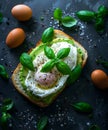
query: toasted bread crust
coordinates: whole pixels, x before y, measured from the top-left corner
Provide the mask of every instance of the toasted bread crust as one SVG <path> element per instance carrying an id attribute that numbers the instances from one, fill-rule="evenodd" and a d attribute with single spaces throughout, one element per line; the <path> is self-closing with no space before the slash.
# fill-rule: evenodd
<path id="1" fill-rule="evenodd" d="M 14 86 L 19 93 L 20 93 L 30 101 L 35 104 L 41 107 L 45 107 L 49 105 L 50 104 L 45 104 L 44 102 L 40 101 L 36 101 L 34 100 L 26 94 L 27 93 L 23 90 L 19 81 L 19 74 L 20 68 L 23 66 L 19 63 L 15 70 L 14 71 L 12 75 L 12 81 Z M 58 30 L 54 30 L 54 36 L 60 38 L 67 38 L 73 40 L 76 46 L 80 48 L 84 53 L 85 54 L 84 57 L 82 65 L 82 69 L 86 63 L 88 55 L 87 56 L 87 52 L 82 45 L 73 39 L 73 38 L 62 31 Z M 53 97 L 52 101 L 53 103 L 53 100 L 59 95 L 57 94 Z M 35 45 L 38 46 L 41 44 L 41 40 Z M 31 50 L 27 53 L 29 53 L 33 50 L 31 48 Z M 63 89 L 58 93 L 60 94 Z"/>

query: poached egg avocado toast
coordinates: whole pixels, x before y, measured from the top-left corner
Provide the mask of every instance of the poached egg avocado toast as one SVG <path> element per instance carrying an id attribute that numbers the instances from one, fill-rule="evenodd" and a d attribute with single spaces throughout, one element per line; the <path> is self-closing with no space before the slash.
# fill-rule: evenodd
<path id="1" fill-rule="evenodd" d="M 81 72 L 81 71 L 85 64 L 87 59 L 87 52 L 81 44 L 76 41 L 70 36 L 60 30 L 54 30 L 54 29 L 50 27 L 43 32 L 42 39 L 37 43 L 35 48 L 31 50 L 30 54 L 24 53 L 22 54 L 20 58 L 20 62 L 17 67 L 14 71 L 12 75 L 12 81 L 16 89 L 24 96 L 28 99 L 35 104 L 36 104 L 41 107 L 45 107 L 51 104 L 56 97 L 62 92 L 66 85 L 67 84 L 75 82 L 78 78 Z"/>

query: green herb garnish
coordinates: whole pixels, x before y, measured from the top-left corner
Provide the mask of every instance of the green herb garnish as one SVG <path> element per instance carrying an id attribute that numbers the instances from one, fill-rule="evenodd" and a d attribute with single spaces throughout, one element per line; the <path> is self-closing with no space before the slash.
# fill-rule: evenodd
<path id="1" fill-rule="evenodd" d="M 8 99 L 3 100 L 3 102 L 0 108 L 1 114 L 2 114 L 0 118 L 0 123 L 3 129 L 6 129 L 7 127 L 8 122 L 12 117 L 10 113 L 9 112 L 13 107 L 14 103 L 13 102 L 10 98 L 6 98 Z"/>
<path id="2" fill-rule="evenodd" d="M 70 68 L 66 63 L 61 60 L 63 58 L 67 57 L 70 51 L 70 48 L 64 48 L 60 50 L 59 51 L 57 54 L 57 56 L 55 56 L 53 49 L 49 48 L 51 47 L 45 46 L 44 49 L 45 55 L 50 59 L 52 60 L 49 61 L 42 67 L 41 72 L 47 72 L 51 71 L 54 66 L 58 67 L 57 68 L 61 73 L 67 75 L 65 74 L 70 74 L 71 73 L 71 69 Z"/>
<path id="3" fill-rule="evenodd" d="M 90 126 L 89 130 L 101 130 L 99 126 L 97 125 L 94 125 Z"/>
<path id="4" fill-rule="evenodd" d="M 82 11 L 78 11 L 76 14 L 78 18 L 84 21 L 88 21 L 86 22 L 91 21 L 94 19 L 95 15 L 96 14 L 92 11 L 84 10 L 80 10 Z"/>
<path id="5" fill-rule="evenodd" d="M 44 117 L 41 117 L 37 125 L 37 130 L 43 130 L 46 126 L 48 122 L 48 117 L 46 116 L 42 116 Z"/>
<path id="6" fill-rule="evenodd" d="M 79 102 L 72 104 L 72 106 L 76 111 L 86 113 L 91 113 L 92 111 L 93 110 L 91 105 L 85 102 Z"/>
<path id="7" fill-rule="evenodd" d="M 100 64 L 104 67 L 108 68 L 108 61 L 101 59 L 96 59 L 96 63 Z"/>
<path id="8" fill-rule="evenodd" d="M 2 105 L 1 108 L 2 112 L 4 112 L 8 111 L 12 109 L 14 104 L 12 100 L 9 98 L 8 98 L 4 100 Z"/>
<path id="9" fill-rule="evenodd" d="M 32 61 L 32 59 L 29 54 L 25 53 L 22 53 L 20 57 L 20 63 L 25 67 L 33 71 L 34 71 L 34 67 Z"/>
<path id="10" fill-rule="evenodd" d="M 50 28 L 45 29 L 42 35 L 42 42 L 45 43 L 52 41 L 54 34 L 54 29 L 52 27 L 48 27 Z"/>
<path id="11" fill-rule="evenodd" d="M 54 11 L 53 16 L 55 17 L 53 18 L 57 20 L 65 27 L 70 27 L 68 28 L 75 26 L 77 24 L 77 20 L 74 18 L 70 16 L 67 16 L 63 17 L 63 14 L 61 9 L 60 8 L 56 8 Z"/>
<path id="12" fill-rule="evenodd" d="M 72 83 L 76 81 L 80 75 L 82 71 L 82 67 L 81 64 L 78 64 L 72 71 L 69 77 L 68 76 L 67 84 L 68 84 Z"/>
<path id="13" fill-rule="evenodd" d="M 5 79 L 8 79 L 9 77 L 7 72 L 4 66 L 2 65 L 0 65 L 0 76 Z"/>
<path id="14" fill-rule="evenodd" d="M 94 24 L 95 28 L 97 32 L 102 32 L 100 33 L 104 32 L 105 27 L 104 26 L 105 24 L 104 19 L 108 14 L 108 8 L 103 5 L 101 5 L 100 7 L 99 5 L 97 12 L 87 10 L 83 10 L 76 12 L 77 17 L 81 20 L 84 21 L 89 22 L 87 21 L 92 21 Z"/>

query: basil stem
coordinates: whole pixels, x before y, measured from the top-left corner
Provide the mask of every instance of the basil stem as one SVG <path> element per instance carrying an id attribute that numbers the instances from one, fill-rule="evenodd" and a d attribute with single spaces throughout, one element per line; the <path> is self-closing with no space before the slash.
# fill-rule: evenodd
<path id="1" fill-rule="evenodd" d="M 48 27 L 50 28 L 45 29 L 42 35 L 42 42 L 44 43 L 52 41 L 54 34 L 54 29 L 52 27 Z"/>
<path id="2" fill-rule="evenodd" d="M 67 17 L 63 17 L 62 20 L 62 25 L 65 27 L 70 27 L 68 28 L 75 26 L 77 24 L 77 20 L 70 16 L 65 16 Z"/>
<path id="3" fill-rule="evenodd" d="M 70 51 L 70 48 L 64 48 L 60 50 L 57 54 L 57 58 L 61 59 L 67 57 Z"/>
<path id="4" fill-rule="evenodd" d="M 74 83 L 79 77 L 82 71 L 82 68 L 80 64 L 78 64 L 71 72 L 71 73 L 68 79 L 67 78 L 67 83 L 68 85 Z"/>
<path id="5" fill-rule="evenodd" d="M 61 21 L 62 17 L 62 10 L 60 8 L 56 8 L 54 11 L 54 15 L 53 13 L 54 17 L 54 19 Z"/>
<path id="6" fill-rule="evenodd" d="M 8 111 L 12 109 L 14 104 L 12 100 L 9 98 L 8 98 L 4 100 L 2 105 L 1 108 L 2 112 L 4 112 Z"/>
<path id="7" fill-rule="evenodd" d="M 20 61 L 23 66 L 33 71 L 34 71 L 34 67 L 32 61 L 32 60 L 29 54 L 25 53 L 22 53 L 20 57 Z"/>
<path id="8" fill-rule="evenodd" d="M 91 113 L 93 109 L 92 109 L 91 105 L 85 102 L 79 102 L 72 104 L 72 106 L 76 111 L 86 113 Z"/>
<path id="9" fill-rule="evenodd" d="M 67 75 L 71 73 L 71 69 L 70 68 L 65 62 L 61 61 L 60 60 L 57 64 L 56 62 L 56 66 L 57 68 L 62 74 Z"/>
<path id="10" fill-rule="evenodd" d="M 37 125 L 37 130 L 43 130 L 46 126 L 48 122 L 48 117 L 47 116 L 43 116 L 42 119 L 41 117 Z"/>
<path id="11" fill-rule="evenodd" d="M 82 11 L 78 11 L 76 14 L 79 19 L 85 21 L 92 21 L 94 19 L 95 15 L 96 14 L 92 11 L 86 10 L 80 10 Z"/>
<path id="12" fill-rule="evenodd" d="M 9 77 L 7 72 L 4 66 L 2 65 L 0 65 L 0 76 L 5 79 L 8 79 Z"/>
<path id="13" fill-rule="evenodd" d="M 41 70 L 41 72 L 50 72 L 54 66 L 55 64 L 55 60 L 54 59 L 49 61 L 44 65 L 43 66 Z"/>
<path id="14" fill-rule="evenodd" d="M 54 51 L 49 47 L 47 46 L 44 47 L 44 52 L 46 56 L 50 59 L 54 59 L 55 57 Z"/>
<path id="15" fill-rule="evenodd" d="M 94 125 L 90 126 L 89 130 L 101 130 L 99 126 L 97 125 Z"/>

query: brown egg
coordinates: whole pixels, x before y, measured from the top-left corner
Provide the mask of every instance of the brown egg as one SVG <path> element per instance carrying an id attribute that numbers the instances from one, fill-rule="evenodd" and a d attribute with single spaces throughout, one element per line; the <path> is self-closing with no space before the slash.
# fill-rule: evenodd
<path id="1" fill-rule="evenodd" d="M 12 30 L 12 32 L 11 30 L 7 36 L 6 41 L 7 46 L 11 48 L 13 48 L 17 47 L 22 44 L 25 39 L 26 35 L 25 37 L 25 33 L 23 29 L 19 28 L 16 28 Z"/>
<path id="2" fill-rule="evenodd" d="M 99 89 L 104 89 L 108 88 L 108 75 L 103 71 L 99 69 L 95 70 L 91 73 L 91 78 L 96 87 L 101 88 Z"/>
<path id="3" fill-rule="evenodd" d="M 17 20 L 21 21 L 25 21 L 29 20 L 32 16 L 32 11 L 30 7 L 26 5 L 22 4 L 20 4 L 15 6 L 11 9 L 12 16 L 13 15 Z"/>

